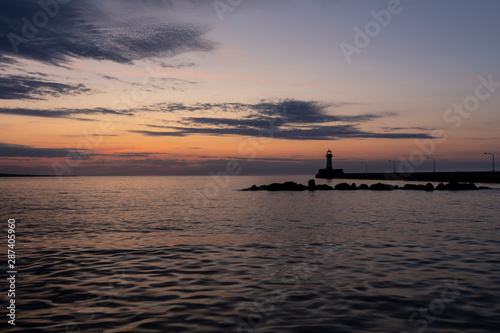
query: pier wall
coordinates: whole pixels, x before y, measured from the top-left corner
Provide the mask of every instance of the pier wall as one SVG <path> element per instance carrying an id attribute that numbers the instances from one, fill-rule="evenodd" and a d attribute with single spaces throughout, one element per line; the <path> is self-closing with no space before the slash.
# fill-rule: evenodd
<path id="1" fill-rule="evenodd" d="M 384 180 L 418 181 L 439 182 L 466 182 L 489 183 L 500 183 L 500 172 L 422 172 L 418 172 L 406 174 L 404 173 L 329 173 L 322 169 L 316 176 L 316 178 L 331 179 L 335 179 Z"/>

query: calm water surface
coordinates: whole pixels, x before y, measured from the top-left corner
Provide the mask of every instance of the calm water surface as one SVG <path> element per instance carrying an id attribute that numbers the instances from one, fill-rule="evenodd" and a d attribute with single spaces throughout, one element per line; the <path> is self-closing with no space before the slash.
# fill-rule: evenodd
<path id="1" fill-rule="evenodd" d="M 7 282 L 2 284 L 3 331 L 42 332 L 308 332 L 497 332 L 500 325 L 500 189 L 470 192 L 373 191 L 277 192 L 239 192 L 240 188 L 290 180 L 307 184 L 308 176 L 287 177 L 232 177 L 228 183 L 208 177 L 80 177 L 64 179 L 0 179 L 0 205 L 5 233 L 7 219 L 16 218 L 16 261 L 18 273 L 16 284 L 17 319 L 15 328 L 7 327 L 5 312 Z M 3 259 L 3 273 L 8 270 Z"/>

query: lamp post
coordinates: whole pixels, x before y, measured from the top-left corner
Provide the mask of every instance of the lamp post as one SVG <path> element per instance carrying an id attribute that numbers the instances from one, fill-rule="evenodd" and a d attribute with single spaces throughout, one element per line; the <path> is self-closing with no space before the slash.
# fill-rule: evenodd
<path id="1" fill-rule="evenodd" d="M 435 170 L 435 158 L 431 156 L 427 156 L 427 159 L 432 159 L 433 161 L 433 173 L 437 172 Z"/>
<path id="2" fill-rule="evenodd" d="M 396 171 L 396 161 L 392 160 L 389 160 L 389 162 L 393 162 L 393 172 L 395 175 Z"/>
<path id="3" fill-rule="evenodd" d="M 365 164 L 365 172 L 367 175 L 368 171 L 367 162 L 362 162 L 360 163 Z"/>
<path id="4" fill-rule="evenodd" d="M 484 154 L 493 156 L 492 157 L 492 169 L 494 173 L 495 171 L 495 158 L 493 153 L 484 153 Z"/>

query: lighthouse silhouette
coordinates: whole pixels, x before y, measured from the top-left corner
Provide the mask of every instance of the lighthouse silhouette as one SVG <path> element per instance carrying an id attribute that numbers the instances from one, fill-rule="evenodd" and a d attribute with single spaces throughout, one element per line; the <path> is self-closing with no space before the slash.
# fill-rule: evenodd
<path id="1" fill-rule="evenodd" d="M 326 159 L 327 157 L 327 162 L 326 169 L 328 170 L 332 170 L 332 153 L 330 149 L 327 152 Z"/>
<path id="2" fill-rule="evenodd" d="M 332 159 L 333 155 L 331 150 L 329 149 L 327 152 L 326 156 L 327 160 L 326 168 L 324 169 L 320 169 L 316 175 L 315 177 L 318 178 L 332 179 L 335 178 L 341 178 L 343 174 L 344 174 L 343 169 L 333 169 Z"/>

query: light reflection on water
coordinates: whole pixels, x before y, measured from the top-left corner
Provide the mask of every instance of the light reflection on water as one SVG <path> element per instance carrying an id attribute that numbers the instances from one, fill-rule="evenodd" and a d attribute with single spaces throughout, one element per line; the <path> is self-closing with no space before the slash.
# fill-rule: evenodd
<path id="1" fill-rule="evenodd" d="M 236 177 L 217 195 L 205 201 L 196 197 L 195 189 L 202 191 L 211 180 L 207 177 L 79 177 L 59 181 L 55 179 L 1 179 L 1 210 L 18 221 L 17 240 L 19 280 L 16 301 L 20 305 L 16 328 L 62 332 L 271 332 L 497 332 L 500 322 L 500 283 L 499 190 L 469 192 L 365 191 L 343 192 L 239 192 L 240 188 L 289 180 L 306 183 L 308 177 Z M 185 219 L 188 208 L 198 208 Z"/>

